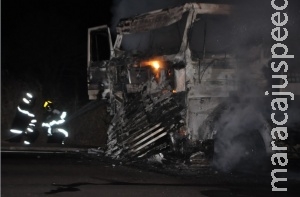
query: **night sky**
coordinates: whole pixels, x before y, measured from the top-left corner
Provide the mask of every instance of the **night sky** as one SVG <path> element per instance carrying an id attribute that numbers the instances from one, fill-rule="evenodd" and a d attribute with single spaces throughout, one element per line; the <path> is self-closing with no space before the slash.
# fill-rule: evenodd
<path id="1" fill-rule="evenodd" d="M 88 100 L 86 85 L 87 43 L 87 28 L 111 23 L 111 1 L 90 0 L 84 1 L 62 0 L 2 0 L 1 11 L 1 41 L 2 48 L 1 57 L 2 85 L 5 85 L 7 77 L 25 81 L 36 80 L 43 86 L 43 94 L 45 98 L 56 98 L 59 102 L 64 103 L 68 102 L 76 95 L 80 102 L 84 103 Z"/>

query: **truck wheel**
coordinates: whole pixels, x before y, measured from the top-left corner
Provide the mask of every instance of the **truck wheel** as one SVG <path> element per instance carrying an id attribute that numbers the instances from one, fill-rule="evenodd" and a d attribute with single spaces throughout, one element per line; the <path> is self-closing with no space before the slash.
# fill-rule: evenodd
<path id="1" fill-rule="evenodd" d="M 246 132 L 239 135 L 232 137 L 231 140 L 222 141 L 222 139 L 217 139 L 215 145 L 215 152 L 213 162 L 215 167 L 224 171 L 234 171 L 253 172 L 257 172 L 266 169 L 267 163 L 267 157 L 265 145 L 263 139 L 258 131 L 254 130 Z"/>

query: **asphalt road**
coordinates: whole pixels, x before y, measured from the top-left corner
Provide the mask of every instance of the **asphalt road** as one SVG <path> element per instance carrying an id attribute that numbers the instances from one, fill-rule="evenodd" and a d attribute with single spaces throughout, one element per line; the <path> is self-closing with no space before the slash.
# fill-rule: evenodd
<path id="1" fill-rule="evenodd" d="M 98 156 L 84 153 L 64 152 L 60 152 L 50 153 L 45 151 L 37 152 L 13 152 L 1 152 L 2 167 L 1 170 L 1 197 L 50 196 L 70 196 L 74 197 L 107 196 L 137 196 L 141 197 L 152 196 L 187 196 L 191 197 L 198 196 L 218 197 L 237 196 L 241 197 L 260 196 L 300 196 L 300 180 L 289 180 L 286 185 L 288 188 L 288 192 L 271 192 L 271 178 L 265 175 L 225 174 L 218 173 L 207 168 L 190 170 L 188 175 L 183 175 L 184 173 L 173 174 L 181 169 L 173 169 L 172 173 L 164 173 L 163 166 L 154 168 L 126 165 L 116 162 L 104 159 Z"/>

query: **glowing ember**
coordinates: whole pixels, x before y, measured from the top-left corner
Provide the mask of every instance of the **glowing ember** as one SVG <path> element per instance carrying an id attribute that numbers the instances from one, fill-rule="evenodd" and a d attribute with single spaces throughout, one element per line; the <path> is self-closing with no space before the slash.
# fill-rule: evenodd
<path id="1" fill-rule="evenodd" d="M 151 69 L 153 74 L 156 79 L 159 79 L 160 77 L 160 70 L 164 68 L 164 61 L 156 58 L 156 59 L 151 60 L 147 61 L 142 61 L 140 64 L 140 66 L 146 67 L 150 67 L 153 69 Z"/>
<path id="2" fill-rule="evenodd" d="M 141 66 L 150 66 L 156 71 L 157 71 L 163 67 L 162 62 L 158 60 L 153 60 L 149 61 L 145 61 L 141 63 Z"/>
<path id="3" fill-rule="evenodd" d="M 160 68 L 160 65 L 158 61 L 152 61 L 151 64 L 151 66 L 155 68 L 156 70 Z"/>

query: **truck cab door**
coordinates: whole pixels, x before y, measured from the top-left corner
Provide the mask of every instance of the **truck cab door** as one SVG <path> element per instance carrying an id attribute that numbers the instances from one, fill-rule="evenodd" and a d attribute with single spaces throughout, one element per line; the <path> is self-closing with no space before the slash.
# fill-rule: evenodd
<path id="1" fill-rule="evenodd" d="M 93 27 L 88 29 L 88 33 L 87 66 L 87 71 L 88 77 L 87 79 L 89 100 L 96 100 L 99 96 L 99 90 L 103 89 L 107 89 L 108 83 L 106 75 L 106 62 L 114 57 L 114 53 L 111 36 L 109 28 L 105 25 L 101 26 Z"/>

